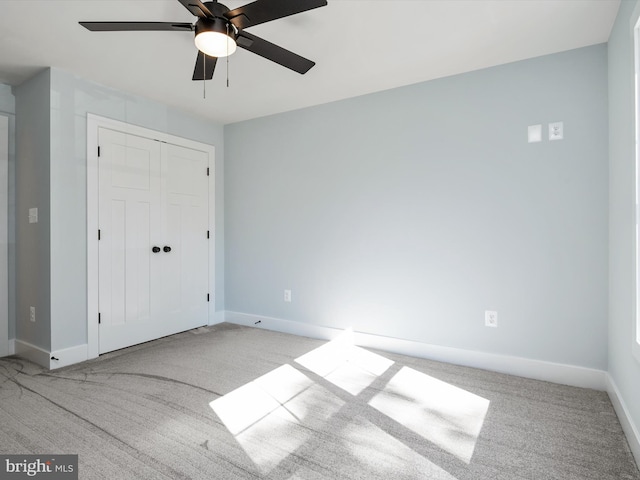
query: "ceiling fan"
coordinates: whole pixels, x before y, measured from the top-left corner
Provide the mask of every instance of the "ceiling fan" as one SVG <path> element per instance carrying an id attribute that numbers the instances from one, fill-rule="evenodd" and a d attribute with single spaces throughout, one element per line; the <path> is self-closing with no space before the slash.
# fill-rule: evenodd
<path id="1" fill-rule="evenodd" d="M 327 5 L 327 0 L 258 0 L 232 10 L 216 1 L 201 2 L 200 0 L 177 0 L 199 19 L 193 24 L 180 22 L 78 22 L 90 31 L 195 31 L 195 45 L 199 49 L 192 80 L 208 80 L 212 78 L 215 69 L 217 58 L 232 55 L 238 46 L 301 74 L 305 73 L 316 63 L 245 31 L 246 28 Z"/>

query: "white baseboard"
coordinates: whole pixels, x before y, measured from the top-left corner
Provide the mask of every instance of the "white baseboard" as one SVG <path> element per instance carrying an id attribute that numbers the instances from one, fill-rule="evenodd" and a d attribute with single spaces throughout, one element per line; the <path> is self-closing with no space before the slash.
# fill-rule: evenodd
<path id="1" fill-rule="evenodd" d="M 55 369 L 88 360 L 88 344 L 84 344 L 51 352 L 50 356 L 49 369 Z"/>
<path id="2" fill-rule="evenodd" d="M 616 384 L 609 374 L 607 377 L 607 391 L 626 437 L 631 451 L 635 459 L 638 466 L 640 466 L 640 433 L 632 418 Z"/>
<path id="3" fill-rule="evenodd" d="M 524 358 L 441 346 L 358 332 L 354 332 L 354 340 L 357 345 L 407 355 L 493 371 L 556 383 L 605 391 L 607 387 L 606 379 L 607 373 L 601 370 Z M 341 334 L 343 330 L 281 319 L 238 312 L 225 311 L 225 321 L 237 324 L 314 338 L 330 340 Z"/>
<path id="4" fill-rule="evenodd" d="M 48 351 L 24 341 L 16 339 L 15 342 L 15 354 L 21 357 L 31 361 L 46 368 L 49 368 L 50 358 L 50 354 Z"/>
<path id="5" fill-rule="evenodd" d="M 225 311 L 225 321 L 231 323 L 297 335 L 320 339 L 331 340 L 339 336 L 344 330 L 327 327 L 286 320 L 273 317 L 230 311 Z"/>
<path id="6" fill-rule="evenodd" d="M 84 361 L 88 359 L 88 348 L 87 344 L 72 347 L 51 352 L 21 340 L 15 340 L 15 354 L 51 370 L 59 368 Z"/>

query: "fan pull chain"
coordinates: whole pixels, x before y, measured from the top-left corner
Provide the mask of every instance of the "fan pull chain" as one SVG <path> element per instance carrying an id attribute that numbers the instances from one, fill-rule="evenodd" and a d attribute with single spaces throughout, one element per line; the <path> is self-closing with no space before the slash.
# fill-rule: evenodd
<path id="1" fill-rule="evenodd" d="M 207 57 L 205 53 L 203 52 L 201 52 L 203 56 L 203 99 L 206 99 L 206 59 Z"/>

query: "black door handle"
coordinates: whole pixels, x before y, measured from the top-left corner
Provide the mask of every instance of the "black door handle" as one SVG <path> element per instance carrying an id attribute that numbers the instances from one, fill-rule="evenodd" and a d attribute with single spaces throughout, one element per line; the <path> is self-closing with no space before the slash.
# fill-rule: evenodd
<path id="1" fill-rule="evenodd" d="M 152 249 L 152 250 L 153 253 L 157 253 L 161 251 L 160 247 L 156 246 L 155 245 Z"/>
<path id="2" fill-rule="evenodd" d="M 164 252 L 168 252 L 167 253 L 171 251 L 171 247 L 169 246 L 164 246 L 163 248 Z"/>

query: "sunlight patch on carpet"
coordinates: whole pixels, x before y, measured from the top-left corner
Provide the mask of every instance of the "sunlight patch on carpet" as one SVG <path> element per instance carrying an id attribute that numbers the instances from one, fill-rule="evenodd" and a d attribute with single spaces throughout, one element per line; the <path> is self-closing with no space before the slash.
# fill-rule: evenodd
<path id="1" fill-rule="evenodd" d="M 489 406 L 489 400 L 405 366 L 400 369 L 382 390 L 369 401 L 369 405 L 468 464 L 472 458 L 473 452 Z"/>
<path id="2" fill-rule="evenodd" d="M 210 406 L 261 472 L 267 474 L 311 440 L 315 432 L 321 431 L 345 405 L 344 401 L 291 365 L 284 365 L 211 402 Z M 369 406 L 466 463 L 470 463 L 489 405 L 489 400 L 403 365 L 368 402 Z M 347 331 L 335 339 L 297 358 L 295 362 L 354 396 L 358 396 L 386 371 L 391 377 L 393 361 L 354 345 L 352 332 Z M 363 418 L 358 425 L 348 425 L 348 431 L 342 433 L 350 440 L 340 448 L 348 447 L 352 460 L 360 466 L 369 463 L 379 469 L 391 465 L 390 476 L 395 468 L 420 459 L 422 470 L 431 472 L 430 478 L 456 480 L 450 474 L 406 446 L 397 435 L 388 433 Z M 324 445 L 331 451 L 336 445 Z"/>
<path id="3" fill-rule="evenodd" d="M 358 395 L 389 368 L 394 362 L 384 357 L 354 345 L 353 340 L 353 335 L 351 331 L 345 331 L 337 338 L 299 357 L 295 361 L 323 378 L 353 395 Z"/>
<path id="4" fill-rule="evenodd" d="M 210 406 L 262 473 L 266 474 L 310 439 L 314 433 L 318 429 L 343 406 L 344 402 L 324 388 L 320 386 L 290 365 L 284 365 L 211 402 Z"/>

